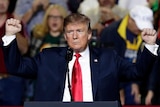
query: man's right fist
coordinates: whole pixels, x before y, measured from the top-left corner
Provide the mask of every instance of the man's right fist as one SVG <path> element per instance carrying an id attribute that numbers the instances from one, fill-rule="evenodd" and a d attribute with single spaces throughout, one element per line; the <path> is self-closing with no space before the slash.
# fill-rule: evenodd
<path id="1" fill-rule="evenodd" d="M 22 27 L 22 26 L 19 20 L 11 18 L 12 19 L 7 19 L 5 27 L 6 27 L 5 35 L 14 35 L 19 32 L 21 31 Z"/>

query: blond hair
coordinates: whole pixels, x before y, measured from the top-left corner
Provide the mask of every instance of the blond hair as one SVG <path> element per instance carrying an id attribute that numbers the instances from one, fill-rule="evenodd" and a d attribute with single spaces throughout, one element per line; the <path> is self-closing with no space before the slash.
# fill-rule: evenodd
<path id="1" fill-rule="evenodd" d="M 35 25 L 35 27 L 33 29 L 33 36 L 37 38 L 43 38 L 46 34 L 47 32 L 48 34 L 49 30 L 48 23 L 47 22 L 50 11 L 52 11 L 52 9 L 56 9 L 59 10 L 59 11 L 61 14 L 63 18 L 64 19 L 67 15 L 67 11 L 61 6 L 57 4 L 51 4 L 47 9 L 45 12 L 45 15 L 44 15 L 42 23 L 40 24 Z"/>

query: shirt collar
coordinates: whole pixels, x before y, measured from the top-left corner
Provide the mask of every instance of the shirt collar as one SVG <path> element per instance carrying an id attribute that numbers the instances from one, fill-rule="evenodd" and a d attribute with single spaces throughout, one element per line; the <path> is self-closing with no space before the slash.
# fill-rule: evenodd
<path id="1" fill-rule="evenodd" d="M 88 45 L 84 51 L 79 53 L 82 57 L 84 57 L 88 55 L 89 55 L 89 48 Z M 72 55 L 75 55 L 75 51 L 74 54 Z"/>

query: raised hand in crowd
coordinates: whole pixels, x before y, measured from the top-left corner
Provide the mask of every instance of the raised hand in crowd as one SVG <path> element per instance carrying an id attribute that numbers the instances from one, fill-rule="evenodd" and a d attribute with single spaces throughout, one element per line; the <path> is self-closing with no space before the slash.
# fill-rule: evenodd
<path id="1" fill-rule="evenodd" d="M 157 37 L 157 33 L 156 30 L 147 28 L 145 28 L 145 30 L 144 28 L 142 32 L 141 35 L 142 33 L 142 38 L 147 44 L 154 45 L 156 42 Z"/>

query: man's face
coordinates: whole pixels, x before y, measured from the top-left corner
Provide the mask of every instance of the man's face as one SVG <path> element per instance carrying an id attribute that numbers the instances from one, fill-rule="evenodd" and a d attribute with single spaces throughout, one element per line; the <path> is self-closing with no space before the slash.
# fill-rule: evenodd
<path id="1" fill-rule="evenodd" d="M 72 24 L 68 24 L 65 29 L 65 35 L 64 35 L 67 42 L 70 47 L 71 48 L 76 52 L 81 52 L 85 50 L 88 44 L 88 42 L 91 38 L 91 32 L 88 31 L 88 26 L 86 24 L 80 23 L 70 23 Z"/>
<path id="2" fill-rule="evenodd" d="M 0 14 L 5 13 L 7 12 L 9 4 L 9 0 L 0 0 Z"/>

